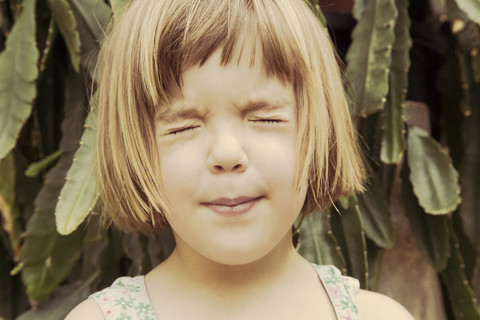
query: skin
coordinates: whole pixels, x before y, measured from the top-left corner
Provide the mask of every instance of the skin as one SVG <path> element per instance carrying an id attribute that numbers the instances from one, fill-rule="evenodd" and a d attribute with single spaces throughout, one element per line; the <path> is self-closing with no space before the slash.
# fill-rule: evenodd
<path id="1" fill-rule="evenodd" d="M 159 118 L 156 131 L 161 170 L 161 179 L 169 206 L 166 217 L 173 230 L 177 245 L 171 256 L 145 276 L 146 287 L 153 308 L 160 319 L 335 319 L 332 307 L 313 267 L 293 249 L 291 228 L 303 205 L 306 193 L 306 181 L 295 187 L 296 109 L 293 88 L 275 77 L 267 77 L 259 62 L 252 68 L 249 59 L 242 59 L 239 64 L 220 66 L 219 52 L 215 52 L 203 66 L 194 67 L 184 72 L 182 94 Z M 362 319 L 384 319 L 387 314 L 389 319 L 414 319 L 398 303 L 382 295 L 361 291 L 356 298 Z M 103 319 L 99 309 L 94 300 L 86 300 L 71 312 L 67 319 Z"/>
<path id="2" fill-rule="evenodd" d="M 183 95 L 160 118 L 157 128 L 157 142 L 161 168 L 162 183 L 169 206 L 166 217 L 173 230 L 177 245 L 176 252 L 183 257 L 198 255 L 205 257 L 210 263 L 232 266 L 244 265 L 261 259 L 276 247 L 281 240 L 289 237 L 289 232 L 305 201 L 307 186 L 305 181 L 297 190 L 294 185 L 294 177 L 296 134 L 296 113 L 294 92 L 292 86 L 283 84 L 275 77 L 268 78 L 261 68 L 250 68 L 248 60 L 238 65 L 232 64 L 219 68 L 220 54 L 218 50 L 202 67 L 194 67 L 183 73 Z M 245 203 L 237 206 L 218 205 L 219 202 Z M 253 200 L 244 202 L 240 197 Z"/>

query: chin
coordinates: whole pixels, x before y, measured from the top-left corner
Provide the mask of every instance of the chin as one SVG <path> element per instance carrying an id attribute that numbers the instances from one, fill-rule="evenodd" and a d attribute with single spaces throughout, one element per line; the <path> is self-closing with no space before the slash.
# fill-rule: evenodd
<path id="1" fill-rule="evenodd" d="M 250 264 L 257 262 L 268 256 L 278 248 L 278 243 L 269 242 L 262 245 L 260 245 L 260 241 L 250 241 L 240 246 L 240 241 L 236 242 L 232 242 L 236 245 L 228 245 L 216 246 L 215 250 L 205 254 L 205 257 L 217 263 L 232 266 L 238 266 Z"/>

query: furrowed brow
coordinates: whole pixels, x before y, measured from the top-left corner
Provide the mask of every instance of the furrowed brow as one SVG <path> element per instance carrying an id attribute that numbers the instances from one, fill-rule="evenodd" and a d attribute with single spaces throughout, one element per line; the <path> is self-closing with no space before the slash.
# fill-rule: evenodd
<path id="1" fill-rule="evenodd" d="M 197 109 L 192 108 L 190 109 L 185 109 L 176 111 L 168 110 L 159 114 L 157 117 L 157 121 L 159 121 L 165 123 L 172 123 L 176 121 L 187 119 L 201 119 L 205 118 L 205 114 L 200 113 Z"/>
<path id="2" fill-rule="evenodd" d="M 273 101 L 261 100 L 256 101 L 250 101 L 243 105 L 234 105 L 240 111 L 242 116 L 261 111 L 264 112 L 268 112 L 279 111 L 293 104 L 287 100 L 277 100 Z M 174 110 L 170 109 L 160 113 L 156 118 L 156 121 L 159 121 L 163 123 L 172 123 L 176 121 L 187 119 L 205 119 L 209 112 L 201 112 L 195 108 L 186 108 L 184 109 L 180 108 L 180 110 Z"/>
<path id="3" fill-rule="evenodd" d="M 281 110 L 291 105 L 292 105 L 292 103 L 286 100 L 270 101 L 263 100 L 260 100 L 256 101 L 251 101 L 246 104 L 242 106 L 238 106 L 238 109 L 242 112 L 242 116 L 259 111 L 263 111 L 268 112 Z"/>

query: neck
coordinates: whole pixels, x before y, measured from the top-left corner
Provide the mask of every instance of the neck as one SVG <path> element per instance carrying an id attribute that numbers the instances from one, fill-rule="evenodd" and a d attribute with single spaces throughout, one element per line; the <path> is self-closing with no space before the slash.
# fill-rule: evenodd
<path id="1" fill-rule="evenodd" d="M 221 294 L 225 292 L 234 292 L 250 291 L 254 288 L 269 287 L 283 278 L 288 278 L 291 274 L 292 270 L 297 270 L 298 265 L 306 263 L 295 250 L 291 242 L 291 235 L 289 232 L 274 249 L 261 258 L 255 261 L 238 265 L 231 265 L 219 263 L 211 260 L 199 254 L 186 244 L 181 242 L 177 242 L 177 247 L 169 258 L 160 267 L 164 268 L 175 275 L 173 278 L 185 283 L 199 287 L 205 290 Z"/>

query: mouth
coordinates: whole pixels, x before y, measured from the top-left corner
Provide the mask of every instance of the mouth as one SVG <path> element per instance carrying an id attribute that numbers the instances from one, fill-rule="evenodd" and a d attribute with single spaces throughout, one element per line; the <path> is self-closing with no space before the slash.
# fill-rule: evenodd
<path id="1" fill-rule="evenodd" d="M 222 198 L 216 199 L 212 201 L 200 203 L 204 206 L 221 215 L 226 216 L 238 216 L 246 213 L 252 209 L 264 196 L 256 197 L 252 197 L 243 196 L 235 198 Z"/>

